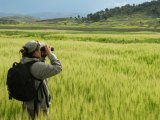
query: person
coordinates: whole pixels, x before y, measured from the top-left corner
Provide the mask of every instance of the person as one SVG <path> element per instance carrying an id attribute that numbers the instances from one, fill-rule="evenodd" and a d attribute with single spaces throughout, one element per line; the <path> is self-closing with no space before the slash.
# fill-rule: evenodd
<path id="1" fill-rule="evenodd" d="M 41 52 L 40 47 L 41 49 L 40 43 L 36 41 L 33 40 L 26 43 L 20 51 L 22 54 L 22 58 L 20 61 L 20 63 L 25 64 L 28 62 L 35 61 L 30 68 L 30 71 L 35 81 L 35 88 L 38 89 L 38 95 L 32 100 L 25 102 L 23 102 L 23 109 L 27 110 L 27 113 L 28 111 L 30 117 L 34 120 L 38 114 L 39 111 L 42 111 L 44 115 L 48 115 L 50 103 L 50 96 L 47 83 L 47 78 L 51 77 L 61 72 L 62 70 L 62 66 L 60 62 L 57 58 L 55 54 L 51 52 L 51 48 L 50 47 L 46 45 L 44 46 L 45 50 L 45 53 L 42 53 L 49 57 L 50 63 L 51 64 L 45 64 L 44 59 L 44 57 L 42 60 Z M 37 79 L 39 80 L 36 80 Z"/>

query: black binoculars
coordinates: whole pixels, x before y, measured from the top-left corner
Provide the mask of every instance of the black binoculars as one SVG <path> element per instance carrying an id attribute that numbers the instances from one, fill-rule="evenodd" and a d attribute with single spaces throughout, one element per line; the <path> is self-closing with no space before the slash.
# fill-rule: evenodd
<path id="1" fill-rule="evenodd" d="M 45 47 L 41 47 L 40 50 L 41 52 L 45 52 Z M 51 47 L 51 51 L 54 51 L 54 49 L 55 48 Z"/>

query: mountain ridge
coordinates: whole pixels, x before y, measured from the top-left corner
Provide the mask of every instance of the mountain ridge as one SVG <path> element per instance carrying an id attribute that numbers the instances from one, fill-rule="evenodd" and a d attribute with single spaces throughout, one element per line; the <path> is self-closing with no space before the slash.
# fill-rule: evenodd
<path id="1" fill-rule="evenodd" d="M 86 13 L 78 13 L 64 12 L 66 13 L 58 12 L 47 12 L 33 13 L 25 14 L 11 13 L 0 12 L 0 18 L 5 17 L 21 16 L 29 16 L 39 19 L 43 20 L 46 19 L 61 18 L 73 17 L 77 17 L 78 15 L 81 16 L 85 16 L 88 14 Z"/>
<path id="2" fill-rule="evenodd" d="M 94 22 L 110 18 L 110 17 L 127 15 L 129 16 L 134 14 L 138 14 L 154 17 L 160 17 L 160 0 L 154 0 L 150 2 L 145 2 L 141 4 L 135 5 L 136 4 L 129 5 L 131 4 L 126 4 L 126 5 L 119 7 L 115 7 L 110 9 L 106 8 L 105 10 L 96 11 L 98 12 L 88 14 L 85 20 L 94 21 Z"/>

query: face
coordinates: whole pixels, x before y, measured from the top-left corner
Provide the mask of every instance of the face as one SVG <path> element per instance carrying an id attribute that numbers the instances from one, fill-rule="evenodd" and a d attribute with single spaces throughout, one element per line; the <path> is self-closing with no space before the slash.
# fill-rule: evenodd
<path id="1" fill-rule="evenodd" d="M 41 53 L 40 49 L 37 49 L 34 53 L 34 57 L 39 58 L 41 58 Z"/>

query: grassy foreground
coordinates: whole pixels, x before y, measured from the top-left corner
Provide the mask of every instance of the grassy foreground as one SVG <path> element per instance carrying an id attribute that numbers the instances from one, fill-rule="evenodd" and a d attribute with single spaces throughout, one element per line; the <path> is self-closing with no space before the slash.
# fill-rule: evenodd
<path id="1" fill-rule="evenodd" d="M 62 73 L 49 79 L 49 86 L 52 98 L 52 103 L 49 115 L 46 119 L 53 120 L 156 120 L 160 119 L 159 110 L 160 112 L 160 90 L 159 86 L 160 82 L 160 70 L 159 66 L 160 62 L 160 45 L 158 44 L 160 40 L 160 33 L 145 32 L 139 33 L 106 33 L 102 32 L 90 33 L 85 33 L 70 31 L 48 31 L 12 31 L 6 32 L 5 30 L 0 32 L 0 54 L 1 52 L 0 61 L 1 61 L 0 68 L 0 120 L 27 120 L 28 118 L 26 113 L 21 110 L 21 103 L 14 100 L 10 101 L 8 99 L 6 84 L 6 76 L 8 68 L 12 65 L 12 63 L 19 60 L 21 56 L 18 52 L 23 44 L 29 40 L 35 39 L 40 40 L 50 45 L 55 47 L 55 53 L 61 61 L 63 66 L 63 70 Z M 102 41 L 98 38 L 104 38 L 110 42 Z M 44 120 L 45 118 L 41 115 L 38 119 Z M 44 37 L 37 36 L 44 33 Z M 117 41 L 121 39 L 122 37 L 124 41 Z M 32 36 L 26 36 L 30 33 Z M 59 37 L 63 35 L 63 39 Z M 147 42 L 148 39 L 152 42 Z M 138 42 L 134 40 L 137 38 Z M 12 35 L 12 32 L 16 33 Z M 135 41 L 133 42 L 127 42 L 129 41 Z"/>

